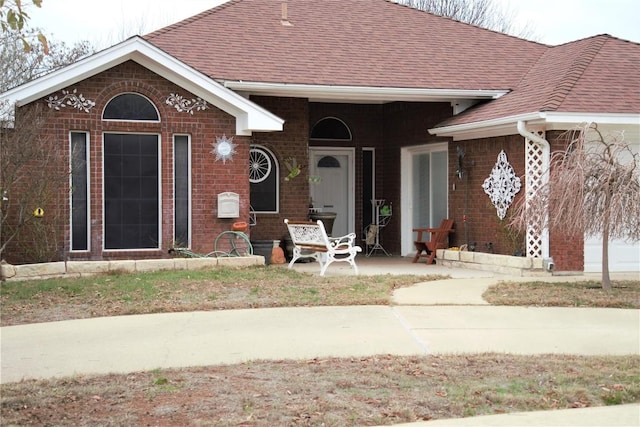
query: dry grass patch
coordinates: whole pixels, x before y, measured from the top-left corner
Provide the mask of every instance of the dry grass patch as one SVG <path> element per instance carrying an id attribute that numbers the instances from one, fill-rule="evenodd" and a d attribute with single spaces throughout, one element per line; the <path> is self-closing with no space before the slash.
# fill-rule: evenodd
<path id="1" fill-rule="evenodd" d="M 600 357 L 559 356 L 555 355 L 527 356 L 484 354 L 478 355 L 411 357 L 382 356 L 351 359 L 320 359 L 297 361 L 254 362 L 235 365 L 89 377 L 79 377 L 42 381 L 28 381 L 0 386 L 3 423 L 10 425 L 180 425 L 253 426 L 322 425 L 326 426 L 385 425 L 423 420 L 465 417 L 486 414 L 609 405 L 640 401 L 640 356 Z"/>
<path id="2" fill-rule="evenodd" d="M 613 289 L 609 291 L 603 290 L 600 282 L 594 281 L 566 282 L 546 282 L 542 281 L 526 282 L 501 282 L 492 286 L 483 294 L 483 298 L 491 304 L 496 305 L 556 307 L 595 307 L 636 309 L 640 308 L 640 281 L 612 281 Z"/>
<path id="3" fill-rule="evenodd" d="M 389 305 L 393 289 L 421 282 L 446 278 L 442 276 L 392 275 L 323 277 L 276 266 L 262 266 L 238 269 L 224 268 L 202 271 L 167 271 L 133 274 L 113 274 L 73 279 L 69 278 L 34 281 L 0 283 L 0 302 L 2 306 L 0 321 L 2 326 L 95 317 L 170 312 L 277 307 L 367 305 Z"/>

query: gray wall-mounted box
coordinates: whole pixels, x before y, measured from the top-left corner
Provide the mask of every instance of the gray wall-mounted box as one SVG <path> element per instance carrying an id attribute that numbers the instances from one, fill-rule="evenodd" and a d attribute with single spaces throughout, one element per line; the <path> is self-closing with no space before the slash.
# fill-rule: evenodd
<path id="1" fill-rule="evenodd" d="M 237 193 L 229 192 L 226 192 L 218 194 L 218 218 L 239 218 L 239 196 Z"/>

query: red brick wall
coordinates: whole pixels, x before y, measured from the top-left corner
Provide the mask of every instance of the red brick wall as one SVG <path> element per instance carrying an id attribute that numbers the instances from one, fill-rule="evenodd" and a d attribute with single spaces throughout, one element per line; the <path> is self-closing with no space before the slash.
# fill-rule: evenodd
<path id="1" fill-rule="evenodd" d="M 250 230 L 252 240 L 280 239 L 288 235 L 282 219 L 306 219 L 308 212 L 309 196 L 308 167 L 292 181 L 285 181 L 284 159 L 291 156 L 306 165 L 309 155 L 308 146 L 345 146 L 344 142 L 309 141 L 310 126 L 325 117 L 336 117 L 345 122 L 354 137 L 348 145 L 356 149 L 356 233 L 363 230 L 361 191 L 362 187 L 362 148 L 376 148 L 376 196 L 393 203 L 395 216 L 382 233 L 385 249 L 397 254 L 400 250 L 400 155 L 402 147 L 444 141 L 426 131 L 450 115 L 452 110 L 448 103 L 394 103 L 382 105 L 310 103 L 305 99 L 265 97 L 251 97 L 253 101 L 285 120 L 283 132 L 255 132 L 252 137 L 235 136 L 235 118 L 214 107 L 191 114 L 179 112 L 164 102 L 170 93 L 176 93 L 190 99 L 194 96 L 133 62 L 127 62 L 68 88 L 97 103 L 89 114 L 67 107 L 53 115 L 46 132 L 51 141 L 68 151 L 70 131 L 87 131 L 90 137 L 91 179 L 91 252 L 73 254 L 71 258 L 90 259 L 164 257 L 173 240 L 173 134 L 190 134 L 192 147 L 192 250 L 205 253 L 212 250 L 215 237 L 237 220 L 249 221 L 248 155 L 250 144 L 263 145 L 275 154 L 280 168 L 279 214 L 257 214 L 257 225 Z M 102 251 L 102 136 L 104 132 L 142 132 L 159 134 L 161 141 L 162 205 L 162 249 L 133 252 Z M 524 142 L 520 135 L 449 143 L 449 212 L 457 227 L 450 244 L 456 245 L 477 241 L 478 250 L 486 250 L 484 244 L 491 242 L 496 253 L 511 253 L 513 249 L 504 226 L 481 186 L 493 167 L 500 149 L 504 149 L 517 175 L 524 176 Z M 102 109 L 112 97 L 123 92 L 137 92 L 149 98 L 159 109 L 161 123 L 134 123 L 101 121 Z M 551 233 L 551 253 L 559 270 L 582 270 L 582 238 L 568 238 Z M 217 194 L 232 190 L 240 195 L 240 219 L 217 219 Z M 224 164 L 210 153 L 213 143 L 224 134 L 234 138 L 237 154 Z M 69 245 L 68 200 L 53 206 L 64 220 L 60 233 L 67 251 Z M 461 181 L 455 176 L 457 147 L 464 149 L 467 174 Z M 65 195 L 69 193 L 68 182 L 60 192 Z"/>
<path id="2" fill-rule="evenodd" d="M 581 235 L 567 235 L 561 230 L 550 230 L 550 254 L 554 260 L 556 270 L 561 271 L 584 271 L 584 237 Z M 566 138 L 563 131 L 546 132 L 546 138 L 550 143 L 552 152 L 566 149 Z"/>
<path id="3" fill-rule="evenodd" d="M 495 253 L 512 255 L 516 249 L 524 250 L 525 238 L 523 234 L 514 243 L 510 237 L 513 231 L 507 226 L 512 209 L 508 210 L 504 220 L 500 220 L 496 210 L 482 187 L 485 179 L 489 176 L 501 150 L 505 151 L 509 162 L 521 180 L 522 187 L 515 200 L 522 197 L 525 191 L 524 140 L 519 136 L 502 137 L 452 142 L 449 146 L 449 214 L 454 219 L 456 231 L 450 243 L 457 246 L 467 243 L 476 242 L 476 251 L 489 252 L 487 244 L 491 243 Z M 461 180 L 456 176 L 458 147 L 465 151 L 464 164 L 466 172 Z"/>
<path id="4" fill-rule="evenodd" d="M 213 248 L 213 241 L 219 232 L 230 229 L 232 223 L 238 220 L 249 221 L 249 189 L 247 177 L 249 138 L 235 135 L 235 118 L 211 105 L 209 109 L 191 114 L 178 111 L 164 102 L 170 93 L 176 93 L 190 99 L 195 96 L 135 63 L 130 61 L 72 86 L 67 90 L 75 90 L 86 98 L 96 102 L 95 107 L 88 113 L 67 107 L 55 112 L 47 129 L 47 135 L 68 153 L 69 131 L 85 131 L 89 133 L 90 143 L 91 237 L 91 251 L 70 254 L 70 258 L 83 259 L 132 258 L 154 258 L 166 256 L 168 248 L 173 244 L 173 135 L 178 134 L 191 134 L 192 164 L 192 249 L 197 252 L 210 252 Z M 161 143 L 161 178 L 162 182 L 161 229 L 162 248 L 158 250 L 140 251 L 102 251 L 102 229 L 102 135 L 106 132 L 135 132 L 159 134 Z M 101 121 L 101 115 L 104 107 L 111 98 L 123 92 L 136 92 L 148 97 L 160 113 L 160 123 L 121 122 Z M 231 190 L 240 196 L 240 219 L 217 219 L 217 194 Z M 215 161 L 215 155 L 211 154 L 212 143 L 225 134 L 233 139 L 237 152 L 230 162 Z M 65 220 L 64 239 L 67 250 L 69 246 L 68 200 L 57 206 Z M 68 195 L 68 186 L 60 191 Z"/>
<path id="5" fill-rule="evenodd" d="M 525 249 L 525 236 L 507 225 L 513 210 L 509 209 L 504 220 L 500 220 L 494 207 L 482 187 L 483 182 L 489 175 L 496 161 L 500 150 L 504 150 L 511 165 L 521 179 L 522 187 L 515 200 L 514 204 L 525 195 L 525 167 L 524 138 L 518 134 L 510 136 L 451 142 L 449 146 L 449 208 L 450 216 L 454 218 L 456 231 L 453 235 L 450 244 L 458 246 L 466 243 L 477 242 L 477 251 L 487 252 L 486 244 L 491 242 L 495 253 L 512 255 L 515 249 Z M 550 255 L 554 260 L 556 271 L 583 271 L 583 240 L 581 236 L 566 236 L 558 232 L 550 232 Z M 457 154 L 457 147 L 461 147 L 465 153 L 464 163 L 467 173 L 461 180 L 456 176 Z M 561 141 L 556 141 L 558 133 L 549 133 L 545 136 L 550 141 L 552 151 L 564 148 Z M 462 220 L 466 212 L 466 222 Z"/>
<path id="6" fill-rule="evenodd" d="M 393 204 L 396 215 L 382 233 L 383 243 L 386 249 L 397 254 L 400 249 L 400 151 L 401 146 L 443 141 L 426 131 L 451 113 L 450 104 L 410 103 L 396 103 L 385 105 L 329 103 L 308 103 L 304 100 L 287 98 L 251 97 L 252 100 L 285 120 L 284 132 L 268 133 L 254 133 L 253 142 L 269 148 L 276 156 L 282 168 L 282 160 L 291 156 L 308 163 L 308 152 L 307 145 L 329 147 L 355 147 L 355 170 L 356 194 L 355 207 L 356 233 L 361 233 L 365 226 L 362 218 L 363 204 L 361 196 L 363 175 L 362 164 L 362 148 L 375 148 L 376 171 L 376 198 L 384 198 Z M 284 218 L 307 219 L 309 199 L 308 169 L 296 179 L 285 183 L 281 172 L 280 187 L 280 214 L 258 214 L 258 223 L 252 230 L 252 239 L 278 239 L 287 234 L 282 222 Z M 325 117 L 336 117 L 345 123 L 352 133 L 352 141 L 309 141 L 310 128 L 317 122 Z"/>
<path id="7" fill-rule="evenodd" d="M 297 177 L 288 181 L 284 179 L 288 174 L 283 161 L 289 157 L 295 158 L 298 163 L 306 166 L 308 162 L 308 137 L 309 133 L 308 120 L 309 103 L 306 99 L 292 98 L 252 97 L 252 101 L 265 108 L 285 121 L 282 132 L 255 132 L 251 139 L 251 143 L 263 146 L 269 149 L 275 156 L 279 165 L 280 174 L 279 183 L 279 213 L 260 213 L 256 214 L 257 224 L 251 229 L 251 240 L 279 240 L 289 235 L 283 221 L 286 218 L 293 220 L 306 220 L 308 214 L 309 194 L 308 170 L 305 166 Z"/>
<path id="8" fill-rule="evenodd" d="M 2 203 L 3 217 L 2 244 L 9 242 L 1 258 L 9 262 L 45 262 L 59 260 L 65 250 L 64 242 L 65 220 L 69 215 L 65 197 L 68 192 L 68 145 L 58 144 L 50 135 L 55 135 L 56 129 L 47 126 L 50 134 L 38 134 L 41 127 L 51 120 L 52 111 L 43 104 L 37 105 L 33 104 L 16 111 L 16 123 L 18 127 L 8 130 L 3 128 L 0 144 L 4 144 L 1 156 L 9 155 L 2 159 L 2 178 L 6 180 L 0 183 L 7 199 Z M 33 213 L 37 207 L 43 209 L 44 215 L 37 218 Z M 19 229 L 18 235 L 13 234 Z"/>
<path id="9" fill-rule="evenodd" d="M 445 142 L 446 139 L 429 134 L 428 130 L 446 118 L 451 114 L 451 106 L 447 103 L 410 103 L 399 102 L 384 105 L 384 129 L 383 134 L 385 145 L 383 156 L 377 157 L 378 166 L 381 171 L 381 178 L 384 185 L 383 191 L 380 195 L 393 203 L 395 217 L 383 231 L 384 245 L 387 250 L 395 254 L 400 254 L 401 238 L 400 222 L 401 202 L 401 163 L 400 159 L 402 147 L 440 142 Z"/>
<path id="10" fill-rule="evenodd" d="M 368 224 L 363 224 L 363 217 L 362 213 L 364 208 L 370 208 L 370 202 L 364 207 L 362 198 L 363 180 L 363 148 L 375 148 L 376 169 L 375 174 L 376 178 L 375 187 L 377 199 L 384 197 L 384 181 L 383 172 L 384 168 L 383 131 L 383 123 L 382 106 L 365 104 L 358 105 L 326 103 L 328 104 L 314 103 L 310 105 L 309 123 L 311 127 L 320 120 L 327 117 L 335 117 L 343 121 L 350 130 L 352 135 L 352 142 L 336 141 L 309 141 L 310 146 L 337 147 L 351 146 L 355 148 L 355 219 L 356 227 L 354 231 L 360 237 Z"/>

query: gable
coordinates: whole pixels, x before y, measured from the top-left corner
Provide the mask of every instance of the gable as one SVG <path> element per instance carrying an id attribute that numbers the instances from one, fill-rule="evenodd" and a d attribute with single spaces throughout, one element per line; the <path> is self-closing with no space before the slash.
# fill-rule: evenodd
<path id="1" fill-rule="evenodd" d="M 594 122 L 619 126 L 628 126 L 632 130 L 640 124 L 640 45 L 605 35 L 601 35 L 550 48 L 527 73 L 513 91 L 499 99 L 472 108 L 440 124 L 432 133 L 447 136 L 461 137 L 463 133 L 483 132 L 484 136 L 492 128 L 495 135 L 502 126 L 502 134 L 514 132 L 517 120 L 525 120 L 534 124 L 543 124 L 546 129 L 568 129 L 585 122 Z"/>
<path id="2" fill-rule="evenodd" d="M 254 131 L 281 131 L 284 121 L 261 107 L 216 82 L 185 64 L 177 60 L 139 37 L 134 37 L 119 44 L 90 56 L 70 65 L 8 91 L 0 95 L 0 101 L 8 101 L 19 106 L 27 104 L 53 92 L 66 88 L 73 84 L 130 60 L 137 63 L 205 100 L 236 118 L 236 134 L 241 135 L 249 135 Z"/>

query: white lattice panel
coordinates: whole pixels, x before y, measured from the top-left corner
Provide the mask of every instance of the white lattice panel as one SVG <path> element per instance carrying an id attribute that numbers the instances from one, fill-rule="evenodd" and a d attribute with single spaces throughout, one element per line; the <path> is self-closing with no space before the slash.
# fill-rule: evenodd
<path id="1" fill-rule="evenodd" d="M 526 139 L 526 201 L 534 200 L 533 199 L 540 188 L 545 184 L 547 177 L 546 173 L 548 166 L 549 150 L 542 145 L 528 139 Z M 528 224 L 526 236 L 527 256 L 534 257 L 544 257 L 544 242 L 546 231 L 543 229 L 544 219 L 537 216 L 528 218 Z M 538 135 L 545 139 L 544 132 L 537 132 Z"/>

